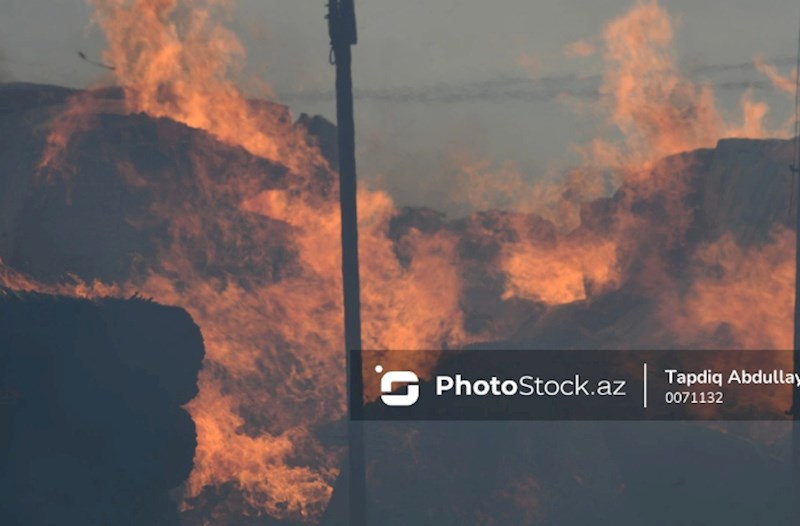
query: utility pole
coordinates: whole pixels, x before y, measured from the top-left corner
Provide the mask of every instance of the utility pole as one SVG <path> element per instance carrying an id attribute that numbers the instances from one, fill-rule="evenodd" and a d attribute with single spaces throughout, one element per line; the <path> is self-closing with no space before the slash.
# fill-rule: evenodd
<path id="1" fill-rule="evenodd" d="M 363 424 L 356 416 L 361 413 L 363 386 L 361 356 L 360 288 L 357 219 L 357 199 L 354 116 L 351 65 L 351 47 L 357 43 L 357 37 L 354 0 L 328 0 L 328 22 L 331 45 L 330 62 L 336 66 L 336 94 L 341 220 L 343 289 L 344 293 L 344 321 L 348 386 L 348 418 L 349 526 L 366 526 L 366 485 Z"/>

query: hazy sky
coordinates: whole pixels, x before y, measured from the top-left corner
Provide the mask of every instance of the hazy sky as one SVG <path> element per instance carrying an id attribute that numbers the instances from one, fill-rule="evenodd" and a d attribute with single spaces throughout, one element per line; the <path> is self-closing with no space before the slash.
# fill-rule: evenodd
<path id="1" fill-rule="evenodd" d="M 467 155 L 497 163 L 513 162 L 532 179 L 574 161 L 572 146 L 590 139 L 598 127 L 555 98 L 563 90 L 589 99 L 596 90 L 602 70 L 600 58 L 566 58 L 564 46 L 579 39 L 597 43 L 606 22 L 625 13 L 634 3 L 630 0 L 356 0 L 360 42 L 354 51 L 360 174 L 366 181 L 378 177 L 401 201 L 442 205 L 442 185 L 454 155 Z M 749 82 L 756 98 L 769 101 L 774 121 L 784 121 L 792 106 L 786 97 L 778 96 L 750 65 L 755 55 L 762 55 L 788 73 L 794 63 L 800 7 L 795 0 L 663 0 L 659 3 L 677 18 L 676 48 L 682 67 L 692 79 L 712 82 L 722 101 L 736 101 Z M 238 0 L 231 22 L 249 52 L 246 76 L 264 78 L 294 112 L 320 113 L 333 120 L 333 68 L 328 65 L 328 41 L 324 0 Z M 90 10 L 83 0 L 1 0 L 0 15 L 0 78 L 83 87 L 102 78 L 103 72 L 77 59 L 78 49 L 99 58 L 104 42 L 99 30 L 89 24 Z M 529 78 L 532 63 L 537 80 Z"/>

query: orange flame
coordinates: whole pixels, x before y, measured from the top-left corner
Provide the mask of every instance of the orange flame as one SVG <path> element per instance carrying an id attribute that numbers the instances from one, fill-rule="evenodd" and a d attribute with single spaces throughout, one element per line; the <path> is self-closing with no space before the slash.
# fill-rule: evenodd
<path id="1" fill-rule="evenodd" d="M 732 331 L 731 338 L 737 347 L 749 349 L 792 349 L 792 328 L 795 234 L 791 231 L 781 228 L 772 234 L 772 240 L 764 245 L 747 248 L 740 247 L 729 234 L 716 242 L 703 246 L 696 256 L 702 268 L 709 269 L 694 281 L 681 306 L 681 313 L 671 320 L 678 333 L 691 340 L 704 339 L 713 345 L 708 339 L 721 329 Z"/>
<path id="2" fill-rule="evenodd" d="M 94 19 L 104 31 L 108 45 L 104 59 L 114 65 L 117 78 L 126 91 L 126 99 L 130 112 L 143 112 L 156 117 L 165 117 L 210 132 L 225 142 L 240 145 L 252 153 L 281 163 L 301 173 L 323 162 L 317 151 L 307 146 L 304 137 L 292 128 L 288 113 L 273 105 L 263 105 L 246 100 L 228 75 L 236 69 L 246 53 L 236 35 L 218 21 L 226 16 L 225 1 L 213 0 L 89 0 L 94 8 Z"/>

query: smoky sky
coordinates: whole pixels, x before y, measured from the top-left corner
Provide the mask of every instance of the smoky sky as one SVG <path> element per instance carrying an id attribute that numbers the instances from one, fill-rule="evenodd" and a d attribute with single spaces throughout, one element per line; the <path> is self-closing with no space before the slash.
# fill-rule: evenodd
<path id="1" fill-rule="evenodd" d="M 445 206 L 436 187 L 448 185 L 444 173 L 451 155 L 463 152 L 498 163 L 514 162 L 533 180 L 575 161 L 575 147 L 601 133 L 600 123 L 564 104 L 564 97 L 586 102 L 597 98 L 603 72 L 600 56 L 568 56 L 564 48 L 578 40 L 600 50 L 604 25 L 635 6 L 635 0 L 402 0 L 355 0 L 360 41 L 354 50 L 354 76 L 360 176 L 390 189 L 400 202 Z M 800 7 L 795 0 L 660 0 L 675 22 L 675 53 L 684 76 L 712 86 L 723 109 L 734 111 L 745 89 L 770 105 L 769 122 L 784 122 L 793 107 L 788 97 L 777 92 L 752 63 L 760 55 L 786 75 L 792 69 L 796 52 Z M 237 78 L 247 91 L 265 80 L 294 113 L 316 113 L 335 121 L 334 71 L 328 62 L 329 41 L 325 18 L 325 0 L 237 0 L 225 23 L 236 31 L 247 51 L 245 66 Z M 83 0 L 5 0 L 0 6 L 0 46 L 6 57 L 0 61 L 0 78 L 80 87 L 113 82 L 112 74 L 77 57 L 80 50 L 96 61 L 102 60 L 103 34 L 90 22 L 91 10 Z"/>
<path id="2" fill-rule="evenodd" d="M 8 82 L 13 80 L 13 79 L 7 69 L 5 55 L 2 49 L 0 49 L 0 82 Z"/>
<path id="3" fill-rule="evenodd" d="M 598 74 L 583 77 L 575 74 L 535 78 L 520 76 L 459 83 L 441 83 L 429 86 L 400 86 L 372 89 L 354 89 L 355 100 L 401 104 L 408 103 L 430 104 L 493 101 L 516 100 L 535 102 L 547 101 L 565 95 L 577 98 L 594 99 L 598 97 L 602 76 Z M 687 69 L 688 75 L 703 75 L 709 78 L 707 83 L 717 90 L 736 90 L 751 89 L 765 92 L 768 97 L 774 86 L 770 81 L 759 77 L 754 61 L 742 63 L 697 66 Z M 336 95 L 333 89 L 322 90 L 290 91 L 280 94 L 281 99 L 298 103 L 332 101 Z M 771 64 L 785 68 L 793 67 L 796 60 L 793 56 L 767 60 Z M 746 74 L 748 79 L 729 79 L 730 74 Z"/>

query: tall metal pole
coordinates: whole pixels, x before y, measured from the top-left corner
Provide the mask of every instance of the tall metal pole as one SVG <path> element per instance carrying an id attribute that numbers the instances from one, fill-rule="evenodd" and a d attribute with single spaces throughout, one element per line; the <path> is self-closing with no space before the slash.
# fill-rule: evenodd
<path id="1" fill-rule="evenodd" d="M 349 526 L 366 526 L 366 485 L 363 425 L 355 416 L 361 411 L 363 387 L 361 360 L 361 345 L 360 290 L 357 219 L 357 199 L 354 116 L 351 65 L 351 47 L 357 43 L 356 23 L 353 0 L 329 0 L 328 24 L 331 41 L 331 61 L 336 67 L 336 88 L 341 221 L 343 286 L 344 294 L 344 320 L 349 402 L 348 410 L 349 422 L 348 445 L 349 497 Z"/>

